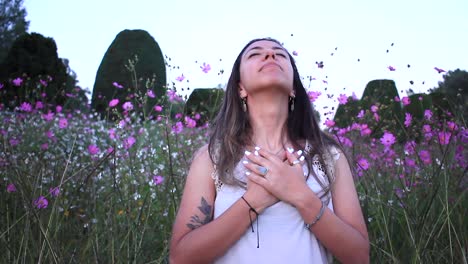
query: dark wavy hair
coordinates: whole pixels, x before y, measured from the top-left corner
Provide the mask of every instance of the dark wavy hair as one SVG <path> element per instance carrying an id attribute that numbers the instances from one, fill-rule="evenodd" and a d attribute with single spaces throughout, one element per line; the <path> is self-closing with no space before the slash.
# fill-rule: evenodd
<path id="1" fill-rule="evenodd" d="M 265 40 L 274 42 L 282 46 L 280 42 L 271 38 L 258 38 L 250 41 L 242 50 L 234 63 L 230 77 L 226 87 L 223 103 L 218 114 L 214 120 L 212 128 L 212 133 L 209 141 L 208 150 L 212 161 L 216 167 L 219 179 L 223 184 L 236 185 L 245 188 L 247 183 L 238 180 L 233 174 L 234 168 L 242 158 L 245 146 L 252 145 L 252 128 L 249 119 L 249 115 L 242 110 L 241 99 L 238 91 L 240 79 L 240 65 L 242 56 L 246 49 L 254 42 Z M 300 143 L 306 141 L 311 146 L 310 150 L 304 154 L 306 159 L 309 173 L 308 177 L 311 173 L 322 187 L 324 191 L 324 195 L 329 192 L 330 184 L 333 180 L 333 176 L 326 172 L 328 179 L 328 183 L 320 181 L 312 168 L 314 156 L 317 155 L 321 164 L 324 164 L 324 155 L 329 155 L 328 151 L 330 146 L 335 146 L 340 148 L 333 138 L 322 131 L 314 114 L 313 106 L 310 102 L 307 92 L 302 83 L 293 57 L 286 51 L 290 59 L 293 70 L 293 86 L 295 93 L 294 111 L 289 111 L 286 123 L 286 128 L 282 131 L 287 133 L 287 137 L 295 149 L 302 149 L 304 146 Z"/>

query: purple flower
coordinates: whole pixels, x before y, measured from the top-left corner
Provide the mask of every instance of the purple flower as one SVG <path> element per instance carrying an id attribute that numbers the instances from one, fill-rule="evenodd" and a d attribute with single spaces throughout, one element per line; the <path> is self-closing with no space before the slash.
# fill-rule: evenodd
<path id="1" fill-rule="evenodd" d="M 68 126 L 68 122 L 66 118 L 61 118 L 59 121 L 59 128 L 64 129 Z"/>
<path id="2" fill-rule="evenodd" d="M 169 100 L 170 102 L 179 101 L 182 99 L 177 95 L 175 90 L 168 90 L 167 93 L 168 97 L 169 95 Z"/>
<path id="3" fill-rule="evenodd" d="M 410 104 L 411 102 L 410 98 L 406 96 L 404 97 L 403 97 L 401 101 L 402 101 L 403 105 L 406 106 Z"/>
<path id="4" fill-rule="evenodd" d="M 391 133 L 386 131 L 380 140 L 380 141 L 386 148 L 390 147 L 394 144 L 396 140 L 395 136 Z"/>
<path id="5" fill-rule="evenodd" d="M 24 112 L 31 112 L 32 110 L 32 105 L 30 103 L 24 102 L 20 105 L 20 110 Z"/>
<path id="6" fill-rule="evenodd" d="M 419 153 L 419 156 L 422 162 L 427 165 L 431 164 L 432 161 L 431 156 L 429 151 L 425 150 L 421 150 Z"/>
<path id="7" fill-rule="evenodd" d="M 413 168 L 417 165 L 416 164 L 414 160 L 410 158 L 406 158 L 405 161 L 406 166 Z"/>
<path id="8" fill-rule="evenodd" d="M 112 99 L 109 103 L 109 107 L 111 107 L 111 108 L 116 106 L 119 102 L 119 99 Z"/>
<path id="9" fill-rule="evenodd" d="M 352 92 L 352 98 L 354 101 L 358 101 L 359 100 L 356 94 L 354 93 L 356 92 Z"/>
<path id="10" fill-rule="evenodd" d="M 23 80 L 19 77 L 17 78 L 12 81 L 13 85 L 18 87 L 21 86 L 22 82 L 23 84 Z"/>
<path id="11" fill-rule="evenodd" d="M 395 71 L 396 69 L 392 66 L 388 66 L 387 68 L 391 71 Z"/>
<path id="12" fill-rule="evenodd" d="M 42 109 L 44 106 L 42 102 L 41 101 L 37 101 L 35 105 L 35 109 Z"/>
<path id="13" fill-rule="evenodd" d="M 370 108 L 370 109 L 372 113 L 376 113 L 378 110 L 378 106 L 374 105 L 373 104 Z"/>
<path id="14" fill-rule="evenodd" d="M 204 73 L 208 73 L 211 69 L 211 66 L 209 64 L 203 63 L 202 67 L 201 65 L 200 67 Z"/>
<path id="15" fill-rule="evenodd" d="M 12 193 L 17 191 L 16 186 L 12 183 L 11 183 L 7 185 L 7 191 L 8 193 Z"/>
<path id="16" fill-rule="evenodd" d="M 129 101 L 125 102 L 122 106 L 122 108 L 126 111 L 134 110 L 133 109 L 133 104 L 130 102 Z"/>
<path id="17" fill-rule="evenodd" d="M 196 127 L 196 122 L 195 120 L 190 118 L 191 117 L 186 116 L 185 119 L 186 127 L 188 128 L 192 128 Z"/>
<path id="18" fill-rule="evenodd" d="M 20 142 L 20 140 L 16 138 L 11 138 L 9 141 L 9 142 L 11 146 L 15 146 L 19 144 Z"/>
<path id="19" fill-rule="evenodd" d="M 427 120 L 431 120 L 431 119 L 433 115 L 432 111 L 428 109 L 427 108 L 424 112 L 424 116 L 426 119 Z"/>
<path id="20" fill-rule="evenodd" d="M 181 76 L 176 77 L 176 79 L 177 81 L 182 82 L 185 78 L 186 77 L 182 74 Z"/>
<path id="21" fill-rule="evenodd" d="M 60 113 L 62 110 L 63 109 L 62 106 L 58 105 L 56 107 L 56 113 Z"/>
<path id="22" fill-rule="evenodd" d="M 99 151 L 99 148 L 95 145 L 92 144 L 88 146 L 88 153 L 92 156 L 93 156 L 99 153 L 100 149 Z"/>
<path id="23" fill-rule="evenodd" d="M 1 82 L 0 85 L 0 91 L 4 86 Z"/>
<path id="24" fill-rule="evenodd" d="M 298 52 L 297 51 L 293 51 L 292 54 L 294 56 L 298 56 Z"/>
<path id="25" fill-rule="evenodd" d="M 369 168 L 369 164 L 368 160 L 364 158 L 359 158 L 361 159 L 358 159 L 357 163 L 361 169 L 366 170 L 370 169 Z"/>
<path id="26" fill-rule="evenodd" d="M 164 177 L 158 175 L 154 175 L 156 176 L 153 176 L 153 182 L 155 185 L 159 185 L 162 184 L 163 180 L 164 182 Z"/>
<path id="27" fill-rule="evenodd" d="M 180 122 L 176 122 L 176 124 L 172 127 L 172 131 L 177 134 L 181 133 L 183 129 L 183 125 L 182 122 L 178 121 Z"/>
<path id="28" fill-rule="evenodd" d="M 449 144 L 451 136 L 451 133 L 449 132 L 439 132 L 438 135 L 439 142 L 441 145 L 445 145 Z"/>
<path id="29" fill-rule="evenodd" d="M 44 120 L 49 121 L 49 122 L 53 120 L 54 115 L 53 113 L 49 111 L 47 114 L 43 114 L 42 117 Z"/>
<path id="30" fill-rule="evenodd" d="M 317 91 L 311 91 L 309 92 L 308 93 L 308 94 L 310 102 L 312 102 L 312 103 L 316 101 L 316 100 L 321 94 L 321 92 Z"/>
<path id="31" fill-rule="evenodd" d="M 405 113 L 405 119 L 404 123 L 405 127 L 409 127 L 410 126 L 412 121 L 412 117 L 410 113 Z"/>
<path id="32" fill-rule="evenodd" d="M 49 193 L 54 197 L 58 197 L 58 196 L 60 193 L 60 188 L 58 187 L 52 187 L 49 189 Z"/>
<path id="33" fill-rule="evenodd" d="M 328 119 L 324 122 L 324 125 L 330 128 L 334 126 L 335 124 L 336 123 L 332 120 Z"/>
<path id="34" fill-rule="evenodd" d="M 153 91 L 152 90 L 148 90 L 147 93 L 148 97 L 153 98 L 155 98 L 155 95 Z"/>
<path id="35" fill-rule="evenodd" d="M 127 149 L 131 148 L 134 144 L 136 141 L 136 139 L 134 137 L 130 136 L 128 138 L 124 140 L 124 148 Z"/>
<path id="36" fill-rule="evenodd" d="M 338 96 L 338 101 L 340 105 L 344 105 L 347 104 L 348 100 L 348 97 L 344 94 L 340 94 L 339 98 Z"/>
<path id="37" fill-rule="evenodd" d="M 117 88 L 120 89 L 125 88 L 123 86 L 116 82 L 113 82 L 112 85 Z"/>
<path id="38" fill-rule="evenodd" d="M 358 119 L 362 119 L 364 117 L 365 113 L 365 111 L 364 110 L 360 110 L 360 111 L 357 116 Z"/>
<path id="39" fill-rule="evenodd" d="M 44 209 L 48 207 L 48 200 L 43 196 L 39 196 L 34 202 L 34 206 L 35 206 L 39 209 Z"/>
<path id="40" fill-rule="evenodd" d="M 163 107 L 158 105 L 156 105 L 155 107 L 154 105 L 154 110 L 157 112 L 161 112 L 163 109 Z"/>
<path id="41" fill-rule="evenodd" d="M 48 143 L 45 143 L 41 144 L 40 148 L 41 146 L 41 150 L 47 150 L 49 146 L 48 147 Z"/>
<path id="42" fill-rule="evenodd" d="M 48 84 L 47 81 L 45 81 L 41 79 L 39 80 L 41 81 L 39 81 L 41 85 L 44 85 L 42 86 L 47 87 Z"/>
<path id="43" fill-rule="evenodd" d="M 413 154 L 415 153 L 416 143 L 414 140 L 412 141 L 406 142 L 404 148 L 405 152 L 409 154 Z"/>

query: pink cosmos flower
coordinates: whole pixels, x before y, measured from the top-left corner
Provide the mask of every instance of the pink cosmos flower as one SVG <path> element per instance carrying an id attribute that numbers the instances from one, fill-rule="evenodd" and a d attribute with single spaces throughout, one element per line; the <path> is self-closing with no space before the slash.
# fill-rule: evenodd
<path id="1" fill-rule="evenodd" d="M 35 109 L 42 109 L 44 106 L 42 102 L 41 101 L 37 101 L 35 105 Z"/>
<path id="2" fill-rule="evenodd" d="M 199 120 L 201 117 L 199 113 L 196 113 L 194 117 L 194 119 Z"/>
<path id="3" fill-rule="evenodd" d="M 321 92 L 317 91 L 311 91 L 309 92 L 308 93 L 309 99 L 311 103 L 315 102 L 317 98 L 321 95 Z"/>
<path id="4" fill-rule="evenodd" d="M 381 117 L 377 114 L 379 113 L 374 113 L 373 116 L 376 121 L 379 122 L 380 118 Z"/>
<path id="5" fill-rule="evenodd" d="M 164 182 L 164 177 L 163 177 L 159 175 L 155 175 L 154 177 L 153 175 L 153 182 L 155 185 L 159 185 L 162 184 L 163 180 Z"/>
<path id="6" fill-rule="evenodd" d="M 439 73 L 439 74 L 445 72 L 446 72 L 446 71 L 440 68 L 436 67 L 433 68 Z"/>
<path id="7" fill-rule="evenodd" d="M 417 165 L 416 164 L 415 160 L 414 160 L 410 158 L 405 158 L 405 163 L 407 167 L 409 167 L 413 168 Z"/>
<path id="8" fill-rule="evenodd" d="M 431 119 L 433 115 L 432 111 L 428 109 L 427 108 L 424 112 L 424 116 L 426 120 L 431 120 Z"/>
<path id="9" fill-rule="evenodd" d="M 45 132 L 45 136 L 46 135 L 48 139 L 54 139 L 55 136 L 53 131 L 49 130 Z"/>
<path id="10" fill-rule="evenodd" d="M 362 119 L 364 117 L 365 113 L 365 111 L 364 110 L 360 110 L 360 111 L 357 116 L 358 119 Z"/>
<path id="11" fill-rule="evenodd" d="M 328 81 L 327 80 L 323 80 L 321 81 L 325 84 L 328 84 Z"/>
<path id="12" fill-rule="evenodd" d="M 48 84 L 47 81 L 45 81 L 41 79 L 39 80 L 41 81 L 39 81 L 41 85 L 44 85 L 42 86 L 47 87 Z"/>
<path id="13" fill-rule="evenodd" d="M 50 188 L 49 189 L 49 193 L 52 195 L 50 196 L 57 197 L 58 197 L 60 193 L 60 188 L 58 187 L 52 187 Z"/>
<path id="14" fill-rule="evenodd" d="M 92 144 L 88 146 L 88 153 L 92 156 L 93 156 L 99 153 L 100 150 L 99 149 L 96 145 Z"/>
<path id="15" fill-rule="evenodd" d="M 35 206 L 39 209 L 44 209 L 48 207 L 48 200 L 43 196 L 39 196 L 34 202 L 34 206 Z"/>
<path id="16" fill-rule="evenodd" d="M 11 183 L 7 185 L 7 191 L 8 193 L 12 193 L 17 191 L 16 186 L 12 183 Z"/>
<path id="17" fill-rule="evenodd" d="M 127 149 L 131 148 L 134 144 L 136 141 L 136 139 L 134 137 L 130 136 L 128 138 L 124 140 L 124 148 Z"/>
<path id="18" fill-rule="evenodd" d="M 154 106 L 154 110 L 157 112 L 161 112 L 163 109 L 163 107 L 159 105 L 155 105 L 157 106 Z"/>
<path id="19" fill-rule="evenodd" d="M 148 90 L 147 92 L 147 96 L 151 98 L 155 98 L 155 95 L 153 91 L 152 90 Z"/>
<path id="20" fill-rule="evenodd" d="M 357 162 L 360 168 L 364 170 L 368 170 L 369 168 L 369 164 L 368 160 L 364 158 L 359 158 Z"/>
<path id="21" fill-rule="evenodd" d="M 62 106 L 58 105 L 56 107 L 56 113 L 60 113 L 62 110 L 63 109 Z"/>
<path id="22" fill-rule="evenodd" d="M 387 68 L 391 71 L 395 71 L 396 69 L 392 66 L 388 66 Z"/>
<path id="23" fill-rule="evenodd" d="M 358 101 L 359 100 L 356 94 L 354 93 L 356 92 L 352 92 L 352 98 L 354 101 Z"/>
<path id="24" fill-rule="evenodd" d="M 179 119 L 183 116 L 182 113 L 177 113 L 175 116 L 176 119 Z"/>
<path id="25" fill-rule="evenodd" d="M 406 106 L 410 104 L 411 102 L 410 98 L 406 96 L 402 98 L 402 102 L 404 106 Z"/>
<path id="26" fill-rule="evenodd" d="M 203 63 L 202 67 L 201 65 L 200 67 L 204 73 L 208 73 L 211 69 L 211 66 L 209 64 Z"/>
<path id="27" fill-rule="evenodd" d="M 447 128 L 451 131 L 455 131 L 458 127 L 456 123 L 452 121 L 448 121 L 447 124 Z"/>
<path id="28" fill-rule="evenodd" d="M 41 149 L 42 150 L 47 150 L 49 146 L 48 147 L 48 143 L 43 143 L 43 145 L 42 143 L 40 147 Z"/>
<path id="29" fill-rule="evenodd" d="M 177 134 L 181 133 L 183 129 L 183 125 L 182 122 L 178 121 L 180 122 L 176 122 L 176 124 L 172 127 L 172 131 L 176 134 Z"/>
<path id="30" fill-rule="evenodd" d="M 348 97 L 344 94 L 340 94 L 339 98 L 338 96 L 338 101 L 340 105 L 344 105 L 347 104 L 348 100 Z"/>
<path id="31" fill-rule="evenodd" d="M 111 153 L 115 150 L 114 149 L 113 147 L 109 147 L 106 151 L 109 155 Z"/>
<path id="32" fill-rule="evenodd" d="M 400 102 L 400 98 L 397 96 L 395 96 L 394 99 L 395 102 Z"/>
<path id="33" fill-rule="evenodd" d="M 432 163 L 432 161 L 431 156 L 429 151 L 425 150 L 422 150 L 419 152 L 419 156 L 422 162 L 426 165 L 428 165 Z"/>
<path id="34" fill-rule="evenodd" d="M 123 86 L 116 82 L 113 82 L 112 85 L 117 88 L 120 89 L 125 88 Z"/>
<path id="35" fill-rule="evenodd" d="M 190 118 L 191 117 L 186 116 L 185 119 L 186 127 L 188 128 L 192 128 L 196 127 L 196 122 L 195 120 Z"/>
<path id="36" fill-rule="evenodd" d="M 324 125 L 328 127 L 329 128 L 333 127 L 335 125 L 335 121 L 328 119 L 324 122 Z"/>
<path id="37" fill-rule="evenodd" d="M 125 102 L 122 106 L 122 107 L 125 111 L 129 111 L 133 110 L 133 104 L 130 102 L 129 101 Z"/>
<path id="38" fill-rule="evenodd" d="M 415 153 L 416 143 L 414 140 L 412 141 L 406 142 L 404 148 L 405 152 L 409 154 L 410 154 L 410 155 Z"/>
<path id="39" fill-rule="evenodd" d="M 177 77 L 176 78 L 177 81 L 182 82 L 185 78 L 185 77 L 183 74 Z"/>
<path id="40" fill-rule="evenodd" d="M 21 86 L 22 82 L 23 84 L 23 79 L 22 79 L 19 77 L 17 78 L 12 81 L 13 85 L 18 87 Z"/>
<path id="41" fill-rule="evenodd" d="M 372 132 L 373 131 L 369 128 L 367 127 L 363 128 L 362 128 L 360 133 L 362 137 L 363 136 L 367 136 L 371 134 Z"/>
<path id="42" fill-rule="evenodd" d="M 17 146 L 20 142 L 20 140 L 16 138 L 13 138 L 9 139 L 9 142 L 11 146 Z"/>
<path id="43" fill-rule="evenodd" d="M 177 95 L 175 90 L 168 90 L 167 93 L 168 97 L 169 95 L 169 100 L 170 102 L 179 101 L 181 98 Z"/>
<path id="44" fill-rule="evenodd" d="M 0 85 L 0 91 L 4 86 L 1 82 Z"/>
<path id="45" fill-rule="evenodd" d="M 441 145 L 445 145 L 449 144 L 451 136 L 451 133 L 449 132 L 439 132 L 438 135 L 439 142 Z"/>
<path id="46" fill-rule="evenodd" d="M 405 127 L 409 127 L 410 126 L 412 121 L 412 117 L 410 113 L 405 113 L 405 119 L 404 123 Z"/>
<path id="47" fill-rule="evenodd" d="M 380 141 L 386 148 L 390 147 L 396 142 L 396 138 L 395 137 L 392 133 L 386 131 L 380 140 Z"/>
<path id="48" fill-rule="evenodd" d="M 297 51 L 293 51 L 292 54 L 294 56 L 298 56 L 298 52 Z"/>
<path id="49" fill-rule="evenodd" d="M 68 122 L 66 118 L 61 118 L 59 121 L 59 128 L 64 129 L 68 126 Z"/>
<path id="50" fill-rule="evenodd" d="M 30 103 L 24 102 L 20 105 L 20 110 L 24 112 L 31 112 L 32 110 L 32 105 Z"/>
<path id="51" fill-rule="evenodd" d="M 370 108 L 370 109 L 372 113 L 376 113 L 378 111 L 378 107 L 376 105 L 372 105 Z"/>
<path id="52" fill-rule="evenodd" d="M 112 99 L 109 103 L 109 107 L 111 107 L 111 108 L 116 106 L 119 102 L 119 99 Z"/>

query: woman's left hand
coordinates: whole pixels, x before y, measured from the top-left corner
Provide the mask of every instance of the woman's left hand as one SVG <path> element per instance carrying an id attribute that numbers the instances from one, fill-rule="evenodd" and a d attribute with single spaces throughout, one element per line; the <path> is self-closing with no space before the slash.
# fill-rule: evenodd
<path id="1" fill-rule="evenodd" d="M 295 205 L 295 202 L 299 200 L 303 194 L 310 190 L 306 183 L 306 181 L 302 167 L 304 163 L 304 158 L 301 154 L 302 152 L 285 151 L 287 159 L 285 161 L 277 156 L 262 149 L 258 149 L 253 153 L 247 156 L 249 162 L 244 166 L 255 173 L 251 173 L 248 177 L 250 180 L 262 186 L 279 199 L 292 205 Z"/>

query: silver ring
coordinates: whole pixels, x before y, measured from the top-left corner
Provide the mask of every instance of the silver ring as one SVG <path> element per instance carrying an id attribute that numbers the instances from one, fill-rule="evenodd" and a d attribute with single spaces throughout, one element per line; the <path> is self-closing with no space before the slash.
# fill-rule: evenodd
<path id="1" fill-rule="evenodd" d="M 268 168 L 261 166 L 260 165 L 258 169 L 261 175 L 265 176 L 268 172 L 269 171 Z"/>
<path id="2" fill-rule="evenodd" d="M 294 160 L 292 163 L 293 166 L 300 163 L 301 162 L 297 159 L 298 160 Z"/>

